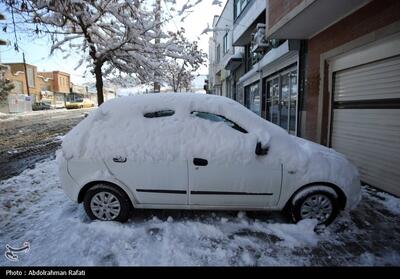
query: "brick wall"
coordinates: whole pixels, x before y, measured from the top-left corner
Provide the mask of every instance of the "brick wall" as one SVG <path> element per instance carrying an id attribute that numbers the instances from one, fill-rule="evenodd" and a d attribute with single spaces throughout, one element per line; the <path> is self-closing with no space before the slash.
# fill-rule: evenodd
<path id="1" fill-rule="evenodd" d="M 27 95 L 27 90 L 25 72 L 24 64 L 22 63 L 17 63 L 13 64 L 6 64 L 11 68 L 5 72 L 5 78 L 11 81 L 16 82 L 22 85 L 21 88 L 21 92 L 17 92 L 18 88 L 16 86 L 12 91 L 12 93 L 17 93 L 22 94 L 20 93 Z M 28 70 L 32 69 L 33 73 L 34 85 L 34 87 L 29 87 L 30 94 L 32 95 L 36 95 L 36 100 L 39 100 L 40 96 L 40 83 L 37 77 L 37 67 L 32 65 L 27 64 L 26 66 Z"/>
<path id="2" fill-rule="evenodd" d="M 44 77 L 51 78 L 52 80 L 52 88 L 54 92 L 63 93 L 70 93 L 70 83 L 71 83 L 70 79 L 70 75 L 67 73 L 62 72 L 58 71 L 54 71 L 52 72 L 39 72 L 40 75 Z"/>
<path id="3" fill-rule="evenodd" d="M 396 0 L 374 0 L 368 4 L 324 31 L 309 40 L 308 45 L 307 90 L 307 96 L 305 103 L 307 114 L 306 126 L 304 132 L 304 137 L 317 142 L 318 104 L 318 100 L 320 81 L 320 55 L 330 50 L 338 47 L 359 37 L 384 27 L 396 21 L 400 20 L 400 1 Z M 322 132 L 321 143 L 326 145 L 327 139 L 327 132 L 329 111 L 328 108 L 329 103 L 327 98 L 323 99 L 327 101 L 323 105 Z M 324 94 L 329 94 L 327 86 L 327 80 L 324 81 Z M 270 2 L 276 2 L 276 0 Z"/>
<path id="4" fill-rule="evenodd" d="M 269 27 L 270 29 L 274 25 L 281 19 L 297 6 L 302 2 L 305 0 L 269 0 L 269 17 L 268 21 Z"/>
<path id="5" fill-rule="evenodd" d="M 53 78 L 53 84 L 54 90 L 55 92 L 64 93 L 69 93 L 70 91 L 70 76 L 69 74 L 57 71 L 56 72 L 52 72 L 54 73 Z"/>

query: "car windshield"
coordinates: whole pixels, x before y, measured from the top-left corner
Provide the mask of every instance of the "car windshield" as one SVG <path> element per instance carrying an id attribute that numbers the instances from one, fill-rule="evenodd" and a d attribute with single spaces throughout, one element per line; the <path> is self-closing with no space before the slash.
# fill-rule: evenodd
<path id="1" fill-rule="evenodd" d="M 223 116 L 211 113 L 205 112 L 203 112 L 193 111 L 191 114 L 197 117 L 208 120 L 214 122 L 222 122 L 234 129 L 243 133 L 247 133 L 247 131 L 232 121 L 228 119 Z"/>

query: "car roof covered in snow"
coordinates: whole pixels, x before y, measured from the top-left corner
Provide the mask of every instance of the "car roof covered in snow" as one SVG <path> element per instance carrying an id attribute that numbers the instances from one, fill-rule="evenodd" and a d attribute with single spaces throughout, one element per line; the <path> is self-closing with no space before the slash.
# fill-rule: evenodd
<path id="1" fill-rule="evenodd" d="M 93 111 L 64 137 L 62 147 L 65 158 L 80 158 L 103 159 L 112 157 L 118 154 L 134 159 L 145 161 L 181 159 L 185 160 L 192 156 L 205 156 L 216 159 L 225 160 L 250 160 L 255 157 L 254 150 L 257 142 L 261 142 L 264 146 L 268 146 L 271 142 L 272 137 L 284 146 L 287 141 L 287 147 L 281 147 L 290 152 L 291 139 L 283 129 L 263 119 L 237 102 L 222 96 L 188 93 L 160 93 L 122 97 L 105 102 L 100 107 Z M 245 135 L 223 123 L 217 123 L 195 117 L 190 114 L 194 111 L 202 111 L 224 116 L 249 132 Z M 145 114 L 172 109 L 173 115 L 166 117 L 145 118 Z M 270 153 L 278 152 L 278 144 Z"/>
<path id="2" fill-rule="evenodd" d="M 182 94 L 173 93 L 169 94 L 153 94 L 124 97 L 108 101 L 93 111 L 63 138 L 62 151 L 57 153 L 57 158 L 61 160 L 76 160 L 108 161 L 117 156 L 124 156 L 130 161 L 156 163 L 172 161 L 189 161 L 196 157 L 205 158 L 217 164 L 236 163 L 245 164 L 249 162 L 263 161 L 268 166 L 276 166 L 283 165 L 286 170 L 303 173 L 300 183 L 319 181 L 329 181 L 338 185 L 349 184 L 357 171 L 354 166 L 348 164 L 342 155 L 330 149 L 290 135 L 280 127 L 263 119 L 240 104 L 230 99 L 219 96 L 188 93 Z M 200 118 L 190 113 L 194 111 L 202 111 L 224 116 L 246 130 L 247 134 L 235 129 L 223 122 L 216 122 Z M 269 146 L 268 156 L 256 156 L 255 147 L 260 142 L 264 147 Z M 163 117 L 145 117 L 145 114 L 168 110 L 174 111 Z"/>

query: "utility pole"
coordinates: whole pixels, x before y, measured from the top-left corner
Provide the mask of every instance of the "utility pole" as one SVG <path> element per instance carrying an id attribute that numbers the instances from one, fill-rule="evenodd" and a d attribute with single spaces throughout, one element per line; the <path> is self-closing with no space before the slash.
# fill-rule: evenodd
<path id="1" fill-rule="evenodd" d="M 157 47 L 160 43 L 160 39 L 159 34 L 161 30 L 160 22 L 161 20 L 161 0 L 156 0 L 156 7 L 155 20 L 156 24 L 155 28 L 157 35 L 155 42 L 155 43 Z M 158 80 L 159 76 L 159 74 L 158 73 L 154 73 L 154 80 L 155 78 L 153 92 L 155 93 L 159 93 L 160 91 L 160 84 Z"/>
<path id="2" fill-rule="evenodd" d="M 23 55 L 23 61 L 24 67 L 25 77 L 26 83 L 27 93 L 29 97 L 30 95 L 30 93 L 28 81 L 27 69 L 26 64 L 24 52 L 22 53 Z"/>

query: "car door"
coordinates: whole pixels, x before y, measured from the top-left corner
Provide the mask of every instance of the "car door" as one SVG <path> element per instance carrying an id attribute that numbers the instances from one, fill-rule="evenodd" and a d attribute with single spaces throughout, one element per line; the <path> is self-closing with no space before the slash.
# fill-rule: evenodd
<path id="1" fill-rule="evenodd" d="M 108 158 L 105 162 L 112 175 L 129 187 L 137 200 L 137 202 L 143 204 L 184 205 L 188 205 L 188 188 L 187 159 L 168 160 L 162 157 L 151 160 L 145 160 L 126 157 L 116 153 L 113 158 Z M 175 125 L 174 121 L 171 116 L 171 123 L 168 123 L 168 117 L 173 115 L 175 111 L 169 110 L 163 110 L 145 114 L 145 118 L 149 118 L 145 125 L 152 125 L 152 121 L 160 121 L 163 117 L 164 126 Z M 174 140 L 167 137 L 175 136 L 170 134 L 166 135 L 161 129 L 155 137 L 165 140 Z M 150 148 L 161 149 L 164 147 L 150 144 L 144 145 L 144 148 Z M 153 139 L 147 139 L 150 141 Z"/>
<path id="2" fill-rule="evenodd" d="M 277 204 L 281 187 L 282 165 L 277 162 L 268 162 L 268 160 L 264 160 L 264 156 L 259 156 L 255 154 L 256 144 L 254 140 L 254 135 L 250 135 L 246 130 L 223 116 L 205 112 L 192 112 L 193 116 L 200 118 L 206 128 L 207 125 L 212 126 L 214 122 L 219 122 L 227 125 L 219 125 L 218 128 L 213 128 L 208 131 L 203 127 L 204 134 L 202 136 L 206 137 L 211 141 L 215 140 L 214 144 L 217 154 L 193 154 L 193 158 L 190 158 L 188 163 L 189 177 L 189 204 L 195 206 L 219 206 L 245 208 L 252 208 L 271 207 Z M 243 148 L 235 148 L 235 142 L 240 142 Z M 225 154 L 218 156 L 218 150 Z M 249 160 L 243 160 L 247 155 L 248 154 Z"/>

